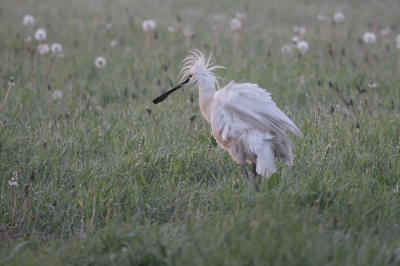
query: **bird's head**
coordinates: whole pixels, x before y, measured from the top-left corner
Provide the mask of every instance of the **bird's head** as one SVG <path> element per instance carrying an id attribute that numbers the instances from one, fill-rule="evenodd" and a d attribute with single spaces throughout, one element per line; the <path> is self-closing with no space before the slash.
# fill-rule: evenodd
<path id="1" fill-rule="evenodd" d="M 203 53 L 198 50 L 191 50 L 189 55 L 183 60 L 183 67 L 180 73 L 181 77 L 182 77 L 181 82 L 186 82 L 186 84 L 194 84 L 200 86 L 205 83 L 210 83 L 214 84 L 219 77 L 214 74 L 213 71 L 218 68 L 222 68 L 224 67 L 214 65 L 210 63 L 211 55 L 207 58 Z"/>
<path id="2" fill-rule="evenodd" d="M 214 86 L 214 82 L 218 84 L 218 76 L 213 73 L 214 70 L 220 68 L 225 68 L 223 67 L 210 64 L 211 55 L 207 58 L 204 54 L 198 50 L 191 50 L 189 55 L 183 60 L 183 67 L 180 73 L 181 77 L 181 82 L 179 85 L 160 96 L 152 101 L 156 104 L 166 99 L 171 93 L 188 84 L 195 84 L 200 88 L 206 86 Z"/>

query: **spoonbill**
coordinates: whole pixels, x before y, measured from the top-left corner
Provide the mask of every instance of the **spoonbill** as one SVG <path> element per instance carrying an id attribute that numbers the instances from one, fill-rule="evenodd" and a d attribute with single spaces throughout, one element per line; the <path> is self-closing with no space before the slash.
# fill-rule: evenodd
<path id="1" fill-rule="evenodd" d="M 183 60 L 183 68 L 180 73 L 183 82 L 174 88 L 153 100 L 155 105 L 167 98 L 171 93 L 188 84 L 193 84 L 199 88 L 199 103 L 202 114 L 211 125 L 212 133 L 218 144 L 229 153 L 234 160 L 243 166 L 247 177 L 248 175 L 245 165 L 246 161 L 253 165 L 252 173 L 256 181 L 257 173 L 268 179 L 276 170 L 275 158 L 278 157 L 283 159 L 287 165 L 293 165 L 293 159 L 292 144 L 284 130 L 289 130 L 299 137 L 303 137 L 297 126 L 279 109 L 271 98 L 270 93 L 261 88 L 256 84 L 247 83 L 239 84 L 232 81 L 222 89 L 216 90 L 216 84 L 218 85 L 218 76 L 212 72 L 219 68 L 225 68 L 210 63 L 211 55 L 207 57 L 198 50 L 192 50 L 188 56 Z"/>

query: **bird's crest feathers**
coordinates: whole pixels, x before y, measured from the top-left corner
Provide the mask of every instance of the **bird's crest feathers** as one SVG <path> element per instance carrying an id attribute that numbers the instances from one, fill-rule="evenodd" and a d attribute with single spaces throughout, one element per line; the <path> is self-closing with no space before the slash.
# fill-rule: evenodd
<path id="1" fill-rule="evenodd" d="M 190 54 L 183 60 L 183 67 L 180 73 L 181 81 L 185 80 L 191 73 L 193 75 L 191 83 L 195 82 L 202 82 L 201 77 L 212 77 L 219 87 L 218 82 L 221 78 L 212 71 L 221 68 L 225 69 L 225 67 L 216 65 L 210 62 L 212 54 L 207 58 L 204 53 L 196 49 L 193 50 L 190 50 Z"/>

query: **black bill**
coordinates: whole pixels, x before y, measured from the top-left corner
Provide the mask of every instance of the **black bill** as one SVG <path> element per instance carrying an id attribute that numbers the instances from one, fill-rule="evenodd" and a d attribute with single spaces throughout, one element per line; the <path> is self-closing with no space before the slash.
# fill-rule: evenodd
<path id="1" fill-rule="evenodd" d="M 153 100 L 153 103 L 156 104 L 157 104 L 165 100 L 170 94 L 179 89 L 185 85 L 189 83 L 190 79 L 191 78 L 187 78 L 186 80 L 177 86 L 161 95 Z"/>

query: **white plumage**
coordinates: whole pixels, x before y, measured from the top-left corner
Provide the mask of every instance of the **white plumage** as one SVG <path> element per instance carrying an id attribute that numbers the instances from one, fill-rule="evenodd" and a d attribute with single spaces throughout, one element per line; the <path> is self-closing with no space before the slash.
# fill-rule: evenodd
<path id="1" fill-rule="evenodd" d="M 212 71 L 223 67 L 210 65 L 210 57 L 206 58 L 203 53 L 195 50 L 183 61 L 184 65 L 180 75 L 186 80 L 177 87 L 192 83 L 199 87 L 199 104 L 203 115 L 211 125 L 213 135 L 220 146 L 229 152 L 232 158 L 241 165 L 245 165 L 246 161 L 253 164 L 257 173 L 269 178 L 276 170 L 275 158 L 280 157 L 289 165 L 293 165 L 292 145 L 286 134 L 285 129 L 289 130 L 301 138 L 302 134 L 295 124 L 279 109 L 271 98 L 269 93 L 262 89 L 258 85 L 249 83 L 239 84 L 232 81 L 222 89 L 216 90 L 215 86 L 218 78 Z"/>

